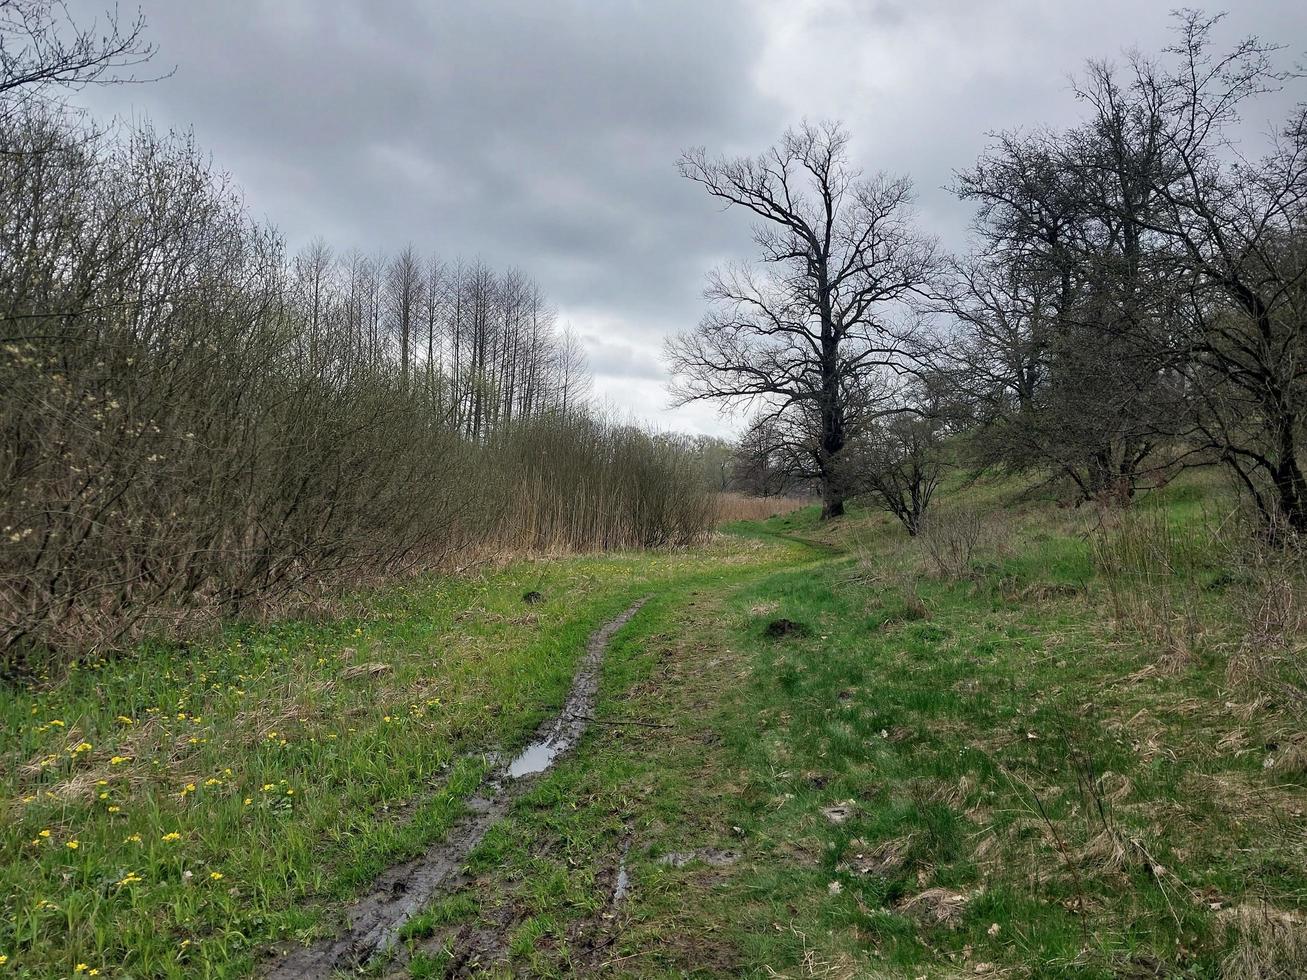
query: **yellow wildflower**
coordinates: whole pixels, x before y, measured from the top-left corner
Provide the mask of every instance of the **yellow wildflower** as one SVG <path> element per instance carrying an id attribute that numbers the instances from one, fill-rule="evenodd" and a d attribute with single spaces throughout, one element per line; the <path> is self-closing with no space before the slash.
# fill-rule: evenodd
<path id="1" fill-rule="evenodd" d="M 141 843 L 142 839 L 141 835 L 138 833 L 134 833 L 125 838 L 123 842 Z"/>
<path id="2" fill-rule="evenodd" d="M 76 850 L 80 846 L 78 840 L 74 839 L 66 842 L 66 848 L 72 850 Z"/>
<path id="3" fill-rule="evenodd" d="M 224 878 L 224 874 L 220 872 L 216 871 L 211 871 L 209 876 L 211 880 L 215 881 L 220 880 Z"/>
<path id="4" fill-rule="evenodd" d="M 110 759 L 110 763 L 112 766 L 116 766 L 128 761 L 128 757 L 119 756 L 115 755 Z"/>
<path id="5" fill-rule="evenodd" d="M 51 835 L 51 831 L 48 829 L 43 829 L 39 832 L 39 836 L 43 838 L 49 838 Z"/>
<path id="6" fill-rule="evenodd" d="M 162 836 L 161 840 L 165 842 L 173 842 L 181 840 L 181 833 L 174 831 Z"/>
<path id="7" fill-rule="evenodd" d="M 83 753 L 92 750 L 92 745 L 88 742 L 80 742 L 75 748 L 74 753 L 77 754 Z"/>
<path id="8" fill-rule="evenodd" d="M 107 812 L 111 813 L 115 813 L 120 812 L 120 807 L 117 805 L 111 805 L 107 807 Z"/>
<path id="9" fill-rule="evenodd" d="M 75 973 L 81 973 L 86 971 L 90 966 L 86 963 L 78 963 L 75 967 Z"/>

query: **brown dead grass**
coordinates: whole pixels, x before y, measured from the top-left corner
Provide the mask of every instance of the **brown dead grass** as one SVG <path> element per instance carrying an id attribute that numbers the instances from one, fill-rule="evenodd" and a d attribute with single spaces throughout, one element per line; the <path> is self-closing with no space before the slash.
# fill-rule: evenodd
<path id="1" fill-rule="evenodd" d="M 807 498 L 797 497 L 752 497 L 737 493 L 718 493 L 716 497 L 717 523 L 722 524 L 740 521 L 759 521 L 790 513 L 809 505 L 812 501 Z"/>

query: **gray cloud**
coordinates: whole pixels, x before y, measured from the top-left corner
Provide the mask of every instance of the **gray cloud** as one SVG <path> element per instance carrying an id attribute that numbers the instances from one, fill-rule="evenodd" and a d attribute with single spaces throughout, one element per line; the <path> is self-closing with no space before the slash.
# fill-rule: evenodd
<path id="1" fill-rule="evenodd" d="M 1088 56 L 1111 56 L 1132 45 L 1153 51 L 1165 43 L 1169 3 L 1105 0 L 1089 5 L 1050 0 L 568 0 L 491 0 L 438 4 L 416 0 L 140 0 L 164 62 L 178 66 L 175 76 L 152 85 L 96 90 L 82 96 L 97 112 L 146 115 L 162 126 L 188 127 L 245 189 L 252 210 L 277 224 L 295 245 L 320 234 L 336 244 L 371 249 L 406 244 L 529 270 L 587 340 L 601 395 L 658 425 L 722 431 L 733 425 L 702 406 L 666 415 L 656 356 L 662 335 L 698 321 L 704 271 L 721 260 L 748 255 L 747 220 L 721 211 L 674 172 L 680 149 L 700 144 L 730 152 L 758 151 L 802 117 L 845 119 L 859 164 L 915 176 L 923 223 L 955 248 L 963 243 L 969 212 L 941 188 L 982 149 L 988 130 L 1067 122 L 1076 114 L 1066 77 Z M 1292 0 L 1245 0 L 1230 21 L 1228 37 L 1253 31 L 1288 45 L 1288 64 L 1307 47 L 1307 7 Z M 78 9 L 95 12 L 105 0 L 78 0 Z"/>

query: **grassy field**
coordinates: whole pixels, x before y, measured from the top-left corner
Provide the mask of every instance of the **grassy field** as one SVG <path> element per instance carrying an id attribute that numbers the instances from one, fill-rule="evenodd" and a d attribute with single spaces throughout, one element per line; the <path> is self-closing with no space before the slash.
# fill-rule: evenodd
<path id="1" fill-rule="evenodd" d="M 1096 514 L 1014 501 L 1002 487 L 967 491 L 960 500 L 991 515 L 971 562 L 949 575 L 884 517 L 864 514 L 821 527 L 811 511 L 772 521 L 767 530 L 826 541 L 844 553 L 658 607 L 632 625 L 609 659 L 601 717 L 641 721 L 593 735 L 582 754 L 543 779 L 474 855 L 474 880 L 409 927 L 409 962 L 395 974 L 561 975 L 592 970 L 626 975 L 1171 977 L 1292 977 L 1307 971 L 1307 871 L 1296 636 L 1249 636 L 1250 605 L 1265 582 L 1246 569 L 1232 576 L 1229 557 L 1207 537 L 1225 503 L 1207 487 L 1189 485 L 1152 499 L 1101 534 Z M 614 898 L 623 870 L 630 889 Z"/>
<path id="2" fill-rule="evenodd" d="M 697 580 L 721 581 L 782 561 L 793 548 L 741 538 L 726 538 L 694 552 L 530 561 L 464 577 L 421 581 L 356 600 L 357 616 L 231 630 L 214 643 L 188 649 L 152 648 L 5 692 L 0 704 L 5 819 L 0 832 L 0 976 L 238 976 L 250 973 L 257 950 L 272 940 L 311 935 L 323 917 L 323 904 L 349 895 L 383 868 L 441 834 L 488 767 L 484 752 L 517 747 L 562 700 L 587 636 L 595 626 L 650 590 L 673 596 Z"/>
<path id="3" fill-rule="evenodd" d="M 407 925 L 403 947 L 374 974 L 793 976 L 1294 977 L 1307 972 L 1307 756 L 1300 661 L 1302 583 L 1273 558 L 1240 550 L 1220 492 L 1197 482 L 1143 500 L 1124 517 L 1020 499 L 1011 486 L 954 488 L 931 543 L 911 542 L 884 516 L 864 511 L 822 526 L 813 508 L 742 526 L 695 552 L 524 562 L 468 578 L 425 581 L 358 601 L 358 617 L 239 630 L 185 653 L 155 649 L 5 695 L 2 712 L 8 816 L 0 839 L 1 969 L 25 976 L 243 976 L 269 942 L 317 935 L 330 912 L 384 867 L 441 835 L 486 769 L 485 750 L 515 748 L 561 700 L 588 632 L 642 594 L 654 597 L 611 645 L 594 723 L 578 751 L 535 781 L 471 856 L 469 880 Z M 947 528 L 975 540 L 960 559 Z"/>

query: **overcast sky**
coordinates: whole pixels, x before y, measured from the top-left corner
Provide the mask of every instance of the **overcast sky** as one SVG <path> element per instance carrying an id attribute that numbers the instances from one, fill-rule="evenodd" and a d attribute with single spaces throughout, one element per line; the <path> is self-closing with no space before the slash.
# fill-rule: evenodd
<path id="1" fill-rule="evenodd" d="M 662 428 L 730 434 L 740 423 L 704 405 L 669 411 L 660 348 L 664 335 L 692 327 L 702 315 L 704 273 L 715 264 L 749 255 L 748 220 L 720 209 L 674 170 L 681 149 L 697 145 L 730 153 L 761 151 L 795 121 L 834 117 L 848 124 L 857 165 L 912 175 L 918 191 L 921 223 L 953 249 L 965 245 L 969 213 L 945 189 L 953 171 L 973 161 L 992 130 L 1072 122 L 1078 112 L 1067 79 L 1087 57 L 1117 57 L 1132 45 L 1151 53 L 1166 44 L 1169 0 L 370 0 L 143 0 L 161 66 L 176 73 L 156 84 L 99 89 L 80 96 L 99 113 L 147 117 L 162 127 L 188 128 L 245 190 L 251 210 L 279 227 L 293 248 L 319 235 L 338 248 L 395 249 L 408 243 L 449 256 L 481 257 L 496 267 L 518 266 L 535 277 L 587 345 L 598 392 L 616 407 Z M 1301 63 L 1307 46 L 1307 4 L 1299 0 L 1225 0 L 1233 10 L 1221 37 L 1255 33 L 1286 45 L 1285 64 Z M 1262 128 L 1289 103 L 1283 98 L 1265 103 Z M 77 0 L 76 11 L 103 10 L 105 1 Z"/>

